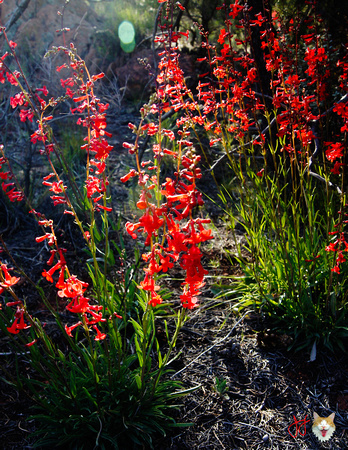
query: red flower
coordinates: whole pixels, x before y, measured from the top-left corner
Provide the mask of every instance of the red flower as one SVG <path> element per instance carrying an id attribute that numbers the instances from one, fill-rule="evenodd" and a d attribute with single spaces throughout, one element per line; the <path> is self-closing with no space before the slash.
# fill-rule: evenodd
<path id="1" fill-rule="evenodd" d="M 121 182 L 125 183 L 127 181 L 131 178 L 136 176 L 138 175 L 138 171 L 137 173 L 134 169 L 131 169 L 129 173 L 126 175 L 120 178 Z"/>
<path id="2" fill-rule="evenodd" d="M 327 144 L 329 148 L 327 149 L 325 153 L 327 158 L 329 161 L 333 161 L 343 156 L 344 149 L 344 145 L 342 143 L 338 143 L 326 142 L 326 146 Z"/>
<path id="3" fill-rule="evenodd" d="M 151 294 L 151 298 L 149 302 L 149 306 L 150 304 L 153 308 L 154 307 L 162 303 L 163 301 L 162 297 L 154 291 L 152 291 Z"/>
<path id="4" fill-rule="evenodd" d="M 14 314 L 15 319 L 11 326 L 12 327 L 7 327 L 8 332 L 12 333 L 13 334 L 18 334 L 20 330 L 30 328 L 31 325 L 26 325 L 24 321 L 24 312 L 25 312 L 23 308 L 18 306 L 15 315 Z"/>
<path id="5" fill-rule="evenodd" d="M 330 170 L 333 174 L 338 175 L 340 174 L 340 170 L 339 170 L 341 166 L 345 166 L 344 165 L 343 163 L 339 163 L 337 160 L 334 165 L 333 169 L 330 169 Z"/>
<path id="6" fill-rule="evenodd" d="M 31 123 L 33 120 L 34 114 L 32 110 L 30 109 L 27 110 L 21 109 L 19 113 L 20 115 L 20 120 L 23 122 L 27 121 L 25 120 L 28 119 Z"/>
<path id="7" fill-rule="evenodd" d="M 64 282 L 64 286 L 58 293 L 59 296 L 62 297 L 74 298 L 78 296 L 82 296 L 88 286 L 88 283 L 83 282 L 79 280 L 76 276 L 72 275 Z"/>
<path id="8" fill-rule="evenodd" d="M 15 107 L 19 105 L 22 106 L 25 102 L 25 96 L 23 92 L 19 92 L 21 93 L 17 93 L 15 96 L 10 98 L 10 103 L 12 107 L 13 108 L 17 108 Z"/>
<path id="9" fill-rule="evenodd" d="M 70 332 L 82 324 L 82 323 L 80 320 L 79 322 L 69 327 L 66 324 L 65 326 L 65 330 L 68 335 L 68 336 L 73 337 L 72 333 Z"/>
<path id="10" fill-rule="evenodd" d="M 160 286 L 156 285 L 155 286 L 155 282 L 152 276 L 148 273 L 146 273 L 144 280 L 141 282 L 140 283 L 139 288 L 141 288 L 147 291 L 152 291 L 150 292 L 156 291 L 160 289 Z"/>
<path id="11" fill-rule="evenodd" d="M 185 282 L 188 284 L 202 283 L 204 276 L 209 272 L 202 267 L 201 260 L 202 254 L 197 246 L 192 246 L 187 252 L 187 253 L 182 255 L 182 260 L 180 264 L 182 269 L 186 270 L 186 275 Z"/>
<path id="12" fill-rule="evenodd" d="M 100 331 L 95 324 L 94 326 L 93 324 L 93 327 L 96 331 L 97 332 L 97 336 L 95 336 L 95 340 L 97 341 L 102 340 L 106 338 L 106 334 L 100 332 Z"/>
<path id="13" fill-rule="evenodd" d="M 66 307 L 66 309 L 74 313 L 77 313 L 82 314 L 88 312 L 89 309 L 91 305 L 89 303 L 89 299 L 85 297 L 81 296 L 77 296 L 73 298 L 73 299 Z"/>
<path id="14" fill-rule="evenodd" d="M 16 284 L 21 279 L 18 277 L 14 277 L 9 274 L 7 267 L 5 264 L 1 264 L 0 267 L 2 273 L 2 277 L 3 281 L 0 282 L 0 294 L 6 289 Z"/>
<path id="15" fill-rule="evenodd" d="M 48 281 L 52 283 L 53 283 L 53 279 L 52 276 L 55 272 L 61 268 L 61 261 L 59 261 L 48 271 L 44 270 L 42 273 L 42 276 Z"/>
<path id="16" fill-rule="evenodd" d="M 243 9 L 243 5 L 239 5 L 239 0 L 236 0 L 234 4 L 230 4 L 231 12 L 228 14 L 234 19 L 238 16 L 239 12 Z"/>
<path id="17" fill-rule="evenodd" d="M 228 35 L 228 34 L 225 29 L 221 29 L 220 32 L 219 39 L 218 37 L 218 42 L 222 45 L 224 44 L 225 40 Z"/>
<path id="18" fill-rule="evenodd" d="M 344 118 L 348 118 L 348 106 L 347 104 L 343 102 L 340 102 L 336 104 L 336 105 L 333 109 L 333 111 Z"/>
<path id="19" fill-rule="evenodd" d="M 183 307 L 188 309 L 192 309 L 198 306 L 198 300 L 197 295 L 201 294 L 200 293 L 198 289 L 204 285 L 204 283 L 195 283 L 188 286 L 185 286 L 183 294 L 180 297 L 182 304 Z"/>

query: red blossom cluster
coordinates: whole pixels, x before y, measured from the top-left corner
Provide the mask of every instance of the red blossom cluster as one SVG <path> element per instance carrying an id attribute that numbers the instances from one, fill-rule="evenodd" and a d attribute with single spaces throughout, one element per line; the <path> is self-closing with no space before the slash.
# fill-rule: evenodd
<path id="1" fill-rule="evenodd" d="M 150 293 L 149 303 L 154 307 L 163 301 L 157 291 L 161 288 L 156 283 L 156 278 L 160 272 L 165 273 L 174 266 L 174 262 L 179 262 L 180 266 L 186 273 L 184 284 L 184 292 L 181 298 L 183 307 L 191 309 L 197 305 L 197 297 L 200 288 L 204 285 L 203 280 L 207 272 L 202 266 L 201 262 L 202 254 L 199 248 L 200 243 L 212 239 L 211 230 L 204 229 L 204 224 L 209 223 L 209 219 L 192 219 L 192 212 L 195 207 L 204 204 L 201 195 L 196 186 L 196 180 L 202 177 L 197 164 L 200 158 L 192 153 L 191 147 L 182 158 L 182 167 L 175 175 L 175 179 L 167 178 L 160 188 L 164 201 L 160 206 L 153 203 L 157 196 L 154 191 L 157 187 L 158 180 L 147 173 L 142 169 L 137 172 L 142 190 L 137 205 L 143 214 L 136 223 L 127 222 L 126 229 L 133 238 L 137 239 L 139 233 L 145 233 L 145 245 L 150 247 L 150 251 L 142 255 L 143 259 L 146 263 L 145 277 L 138 287 Z M 155 153 L 160 159 L 165 153 Z M 173 152 L 176 158 L 179 159 L 179 153 Z M 127 181 L 130 176 L 125 176 L 122 180 Z M 150 168 L 157 170 L 158 166 L 156 165 Z"/>
<path id="2" fill-rule="evenodd" d="M 180 63 L 178 41 L 189 33 L 176 31 L 170 23 L 169 7 L 166 11 L 165 24 L 160 26 L 161 34 L 154 39 L 163 49 L 158 67 L 156 96 L 143 110 L 140 126 L 129 124 L 136 136 L 135 142 L 122 144 L 136 159 L 136 167 L 122 178 L 123 183 L 137 177 L 141 191 L 137 206 L 142 214 L 136 223 L 126 223 L 126 230 L 135 240 L 143 233 L 148 252 L 143 254 L 145 276 L 139 287 L 149 293 L 149 305 L 156 306 L 162 302 L 157 282 L 160 273 L 165 273 L 177 263 L 185 273 L 181 298 L 182 306 L 189 309 L 196 307 L 206 272 L 202 265 L 201 243 L 212 238 L 211 231 L 205 227 L 209 219 L 194 218 L 194 210 L 203 205 L 202 195 L 197 188 L 197 181 L 203 177 L 199 166 L 201 157 L 195 153 L 196 127 L 203 127 L 210 137 L 210 146 L 228 149 L 237 143 L 260 145 L 262 154 L 266 154 L 269 145 L 260 116 L 268 115 L 267 135 L 271 135 L 271 123 L 275 123 L 274 135 L 282 145 L 281 151 L 290 156 L 304 171 L 318 155 L 317 131 L 320 120 L 328 114 L 325 104 L 329 96 L 329 60 L 327 48 L 317 29 L 318 24 L 309 17 L 306 22 L 308 30 L 299 37 L 299 24 L 296 18 L 291 19 L 287 37 L 281 30 L 282 24 L 276 13 L 271 20 L 260 13 L 254 16 L 251 9 L 237 0 L 218 9 L 225 9 L 228 19 L 218 38 L 219 47 L 210 44 L 206 32 L 202 33 L 206 56 L 199 59 L 208 69 L 200 75 L 196 94 L 188 89 Z M 111 211 L 105 202 L 109 182 L 105 174 L 106 162 L 112 148 L 106 139 L 111 136 L 107 131 L 106 112 L 109 106 L 101 102 L 94 94 L 94 83 L 105 75 L 101 74 L 90 77 L 83 61 L 76 56 L 76 51 L 72 44 L 69 49 L 58 48 L 69 57 L 69 62 L 56 68 L 58 72 L 70 72 L 60 81 L 66 96 L 74 102 L 72 113 L 82 115 L 76 122 L 88 130 L 83 147 L 87 155 L 86 194 L 93 212 L 98 210 Z M 65 329 L 69 335 L 80 325 L 96 330 L 96 340 L 105 338 L 96 325 L 104 320 L 101 305 L 93 305 L 85 295 L 88 285 L 69 273 L 63 250 L 58 246 L 52 223 L 33 210 L 42 227 L 50 230 L 36 239 L 38 243 L 46 241 L 50 248 L 49 268 L 41 274 L 53 284 L 55 273 L 59 274 L 55 283 L 60 297 L 69 299 L 68 311 L 79 314 L 81 321 Z M 49 94 L 45 86 L 34 91 L 22 91 L 11 98 L 11 107 L 18 108 L 22 122 L 38 116 L 37 129 L 31 136 L 32 144 L 43 144 L 43 152 L 51 164 L 50 154 L 56 151 L 56 142 L 51 142 L 47 124 L 53 119 L 49 112 L 57 103 L 55 99 L 44 100 Z M 325 155 L 334 175 L 340 175 L 346 151 L 346 134 L 348 130 L 348 60 L 346 56 L 336 63 L 340 74 L 340 87 L 346 95 L 331 108 L 342 123 L 340 136 L 327 139 Z M 65 213 L 74 215 L 78 219 L 69 198 L 66 186 L 52 166 L 52 172 L 44 178 L 43 184 L 49 188 L 54 205 L 65 204 Z M 3 189 L 11 201 L 23 199 L 21 192 L 12 181 L 12 172 L 1 170 L 8 162 L 4 156 L 0 158 L 0 175 Z M 0 83 L 7 81 L 16 87 L 19 83 L 20 72 L 10 70 L 6 62 L 9 55 L 15 56 L 15 43 L 9 41 L 10 52 L 6 52 L 0 59 Z M 339 266 L 345 259 L 342 253 L 348 250 L 344 232 L 337 232 L 337 239 L 325 249 L 337 253 L 335 272 L 339 273 Z M 151 161 L 141 161 L 138 149 L 139 139 L 141 135 L 156 136 Z M 167 155 L 174 159 L 176 167 L 172 177 L 162 182 L 161 163 Z M 163 128 L 162 116 L 170 110 L 180 112 L 175 131 Z M 258 33 L 263 53 L 260 62 L 250 51 L 253 33 Z M 14 330 L 21 330 L 22 318 L 20 310 L 15 317 Z M 4 289 L 11 278 L 1 266 L 4 275 L 0 289 Z M 233 32 L 232 19 L 238 30 L 245 30 L 245 38 Z M 93 240 L 90 231 L 83 231 L 87 244 Z M 266 174 L 268 168 L 261 168 L 256 175 L 261 178 Z M 158 124 L 147 117 L 158 114 Z M 299 70 L 298 59 L 304 60 L 303 70 Z M 267 74 L 261 76 L 262 63 Z M 269 85 L 265 87 L 264 80 L 268 77 Z M 183 6 L 177 1 L 177 6 L 183 11 Z M 291 42 L 289 37 L 296 35 L 296 39 Z M 169 0 L 158 0 L 163 4 Z"/>
<path id="3" fill-rule="evenodd" d="M 4 146 L 0 144 L 0 153 L 3 155 L 0 159 L 0 180 L 2 180 L 1 185 L 3 191 L 11 202 L 22 201 L 24 197 L 23 191 L 16 189 L 16 183 L 12 182 L 13 176 L 10 170 L 5 171 L 2 167 L 8 165 L 8 161 L 4 154 Z"/>
<path id="4" fill-rule="evenodd" d="M 22 301 L 17 300 L 15 301 L 6 303 L 6 307 L 16 307 L 16 310 L 14 314 L 14 319 L 11 326 L 7 327 L 8 332 L 12 334 L 18 334 L 22 330 L 29 329 L 31 325 L 25 323 L 25 316 L 31 320 L 30 316 L 27 313 Z M 0 294 L 1 294 L 9 290 L 11 294 L 13 294 L 12 287 L 17 284 L 21 278 L 13 276 L 9 273 L 9 269 L 6 264 L 0 262 Z M 34 344 L 37 341 L 35 340 L 25 345 L 30 346 Z M 1 304 L 0 307 L 1 310 Z"/>
<path id="5" fill-rule="evenodd" d="M 82 149 L 86 150 L 87 158 L 85 189 L 92 211 L 111 211 L 111 207 L 107 206 L 107 194 L 108 180 L 105 173 L 106 161 L 112 148 L 106 140 L 112 135 L 106 131 L 106 113 L 108 105 L 101 102 L 94 94 L 94 83 L 104 77 L 103 73 L 91 77 L 86 69 L 85 62 L 79 58 L 72 43 L 69 48 L 59 47 L 56 51 L 64 52 L 70 62 L 56 68 L 58 72 L 65 70 L 69 71 L 69 76 L 60 82 L 65 91 L 66 98 L 71 98 L 75 105 L 70 111 L 79 115 L 77 122 L 88 130 Z M 48 187 L 54 205 L 65 205 L 64 213 L 73 215 L 82 232 L 87 244 L 92 246 L 91 231 L 85 231 L 70 200 L 67 187 L 56 171 L 51 159 L 51 153 L 57 151 L 57 145 L 48 126 L 53 117 L 50 112 L 59 102 L 53 98 L 46 101 L 42 97 L 48 97 L 48 89 L 44 86 L 33 91 L 27 84 L 27 92 L 23 88 L 10 99 L 10 103 L 13 108 L 19 108 L 20 121 L 32 120 L 37 116 L 37 129 L 31 136 L 31 143 L 44 146 L 40 153 L 46 156 L 52 169 L 51 173 L 43 178 L 43 185 Z M 104 306 L 96 305 L 84 295 L 88 285 L 70 273 L 64 255 L 66 250 L 58 246 L 53 223 L 37 211 L 32 210 L 40 226 L 48 231 L 36 238 L 37 242 L 46 242 L 50 248 L 50 257 L 46 264 L 51 267 L 41 273 L 48 282 L 55 283 L 59 297 L 70 299 L 66 310 L 80 315 L 81 320 L 76 324 L 66 328 L 67 333 L 71 336 L 71 331 L 82 324 L 85 329 L 96 330 L 95 340 L 102 340 L 107 336 L 98 329 L 97 324 L 103 321 Z M 0 146 L 3 155 L 0 159 L 0 177 L 2 181 L 2 188 L 11 201 L 21 201 L 25 196 L 12 180 L 14 176 L 8 161 L 4 154 L 4 147 Z M 5 53 L 0 61 L 0 83 L 7 81 L 16 86 L 20 85 L 17 80 L 22 74 L 17 71 L 11 71 L 5 61 L 10 55 L 17 62 L 15 51 L 16 44 L 8 40 L 10 51 Z M 0 294 L 20 280 L 10 276 L 5 265 L 1 265 L 0 278 Z M 14 321 L 9 330 L 13 334 L 25 328 L 23 324 L 24 310 L 22 306 L 18 306 Z M 57 272 L 59 278 L 53 281 Z M 9 170 L 5 171 L 3 166 L 7 166 Z"/>
<path id="6" fill-rule="evenodd" d="M 8 331 L 13 334 L 17 334 L 22 330 L 29 328 L 30 328 L 30 325 L 27 325 L 24 321 L 25 311 L 22 305 L 23 304 L 18 304 L 17 307 L 16 311 L 14 315 L 14 320 L 11 326 L 6 328 Z M 10 302 L 6 305 L 9 306 L 14 306 L 15 303 L 18 303 L 16 302 Z"/>
<path id="7" fill-rule="evenodd" d="M 160 43 L 164 49 L 160 54 L 161 58 L 158 67 L 156 100 L 142 110 L 143 118 L 139 128 L 130 123 L 130 127 L 137 136 L 135 144 L 124 143 L 130 154 L 136 154 L 137 169 L 133 169 L 120 180 L 127 182 L 130 178 L 137 177 L 141 191 L 137 207 L 143 213 L 136 223 L 127 222 L 126 227 L 129 234 L 136 240 L 141 232 L 145 235 L 145 246 L 150 247 L 148 252 L 143 254 L 142 258 L 146 262 L 144 279 L 138 286 L 149 293 L 149 305 L 156 306 L 163 302 L 159 294 L 160 286 L 156 283 L 159 273 L 165 273 L 177 263 L 185 273 L 181 303 L 184 308 L 191 309 L 197 306 L 200 290 L 204 284 L 204 278 L 207 272 L 202 265 L 202 254 L 200 244 L 212 238 L 211 230 L 205 228 L 210 219 L 193 218 L 194 209 L 204 204 L 196 183 L 202 176 L 201 170 L 198 166 L 201 157 L 195 154 L 193 142 L 189 138 L 189 134 L 186 130 L 186 125 L 178 119 L 177 124 L 179 128 L 176 133 L 161 126 L 161 115 L 172 108 L 176 111 L 196 108 L 191 92 L 187 88 L 179 62 L 177 43 L 180 38 L 189 35 L 163 25 L 161 35 L 156 38 L 156 42 Z M 140 162 L 138 150 L 138 137 L 144 134 L 151 136 L 157 135 L 157 141 L 152 147 L 153 161 Z M 167 177 L 164 182 L 160 182 L 160 171 L 161 163 L 166 154 L 172 157 L 177 168 L 172 178 Z M 152 122 L 144 123 L 147 112 L 153 114 L 158 114 L 159 120 L 158 125 Z M 176 140 L 176 146 L 171 144 Z"/>
<path id="8" fill-rule="evenodd" d="M 159 115 L 158 125 L 152 122 L 131 127 L 137 135 L 158 135 L 157 143 L 152 146 L 155 164 L 145 163 L 140 168 L 140 163 L 121 179 L 125 182 L 136 176 L 142 189 L 137 207 L 145 212 L 136 223 L 126 223 L 127 232 L 135 239 L 140 231 L 145 234 L 145 245 L 150 246 L 152 250 L 143 257 L 147 264 L 145 279 L 141 284 L 142 288 L 151 292 L 151 305 L 160 303 L 155 275 L 177 261 L 186 272 L 185 289 L 182 300 L 191 306 L 195 303 L 197 285 L 203 281 L 204 273 L 199 264 L 200 258 L 199 243 L 211 238 L 210 234 L 205 237 L 202 224 L 191 221 L 192 209 L 203 202 L 196 188 L 196 180 L 201 177 L 197 165 L 200 159 L 190 150 L 195 146 L 190 133 L 196 135 L 196 126 L 202 126 L 210 135 L 210 147 L 222 145 L 226 148 L 235 141 L 244 146 L 248 135 L 257 132 L 249 142 L 259 146 L 266 155 L 269 143 L 258 118 L 264 113 L 275 118 L 275 135 L 282 144 L 280 150 L 291 156 L 301 170 L 308 169 L 319 152 L 317 130 L 321 119 L 326 115 L 325 102 L 328 98 L 330 74 L 328 52 L 317 28 L 321 22 L 310 17 L 306 18 L 307 34 L 299 35 L 299 21 L 295 18 L 291 19 L 287 37 L 283 32 L 281 20 L 277 14 L 273 13 L 272 21 L 260 13 L 253 16 L 252 11 L 237 1 L 230 5 L 225 4 L 218 9 L 225 8 L 228 19 L 218 38 L 219 47 L 210 44 L 206 33 L 202 31 L 203 43 L 207 56 L 198 59 L 210 67 L 207 73 L 200 74 L 196 96 L 188 89 L 181 69 L 177 41 L 187 33 L 176 32 L 168 22 L 161 27 L 162 34 L 155 39 L 163 46 L 157 79 L 157 100 L 149 106 L 148 112 Z M 326 158 L 329 163 L 333 163 L 332 174 L 340 174 L 346 149 L 347 102 L 345 96 L 331 108 L 341 117 L 344 123 L 341 129 L 342 135 L 337 141 L 327 142 Z M 152 194 L 158 184 L 159 164 L 165 154 L 171 154 L 177 161 L 178 169 L 173 179 L 168 179 L 163 183 L 160 191 L 167 201 L 161 205 L 158 201 L 158 193 Z M 161 127 L 161 114 L 169 110 L 180 111 L 180 118 L 176 120 L 178 150 L 171 150 L 166 142 L 173 142 L 174 136 Z M 251 33 L 259 33 L 264 66 L 269 78 L 269 86 L 265 86 L 260 74 L 260 63 L 250 51 Z M 337 64 L 341 69 L 341 87 L 347 92 L 346 83 L 348 70 L 346 58 Z M 138 158 L 138 137 L 135 144 L 124 143 L 124 147 Z M 245 38 L 234 36 L 231 18 L 236 20 L 235 27 L 245 31 Z M 192 236 L 196 234 L 195 227 L 200 226 L 197 243 L 192 242 Z M 261 168 L 256 175 L 262 177 L 266 172 L 266 168 Z M 301 71 L 297 62 L 301 55 L 304 63 Z M 180 225 L 188 217 L 188 224 Z"/>
<path id="9" fill-rule="evenodd" d="M 194 129 L 196 125 L 203 125 L 205 130 L 211 135 L 210 146 L 225 145 L 236 140 L 244 146 L 246 137 L 257 130 L 257 137 L 252 140 L 254 145 L 259 144 L 267 153 L 268 147 L 263 128 L 260 124 L 260 112 L 266 111 L 270 117 L 276 117 L 275 135 L 283 143 L 281 149 L 300 162 L 302 169 L 310 164 L 312 155 L 317 147 L 319 122 L 327 114 L 325 102 L 328 98 L 330 75 L 328 54 L 325 39 L 319 34 L 320 18 L 306 18 L 307 34 L 300 34 L 300 22 L 298 18 L 291 19 L 289 28 L 284 32 L 281 21 L 277 13 L 273 12 L 272 21 L 260 13 L 253 16 L 253 9 L 242 6 L 237 0 L 228 7 L 227 3 L 218 9 L 226 8 L 226 14 L 237 20 L 233 25 L 238 29 L 243 29 L 245 33 L 244 39 L 234 34 L 231 20 L 226 20 L 226 27 L 221 29 L 218 41 L 220 48 L 210 44 L 205 33 L 202 33 L 204 39 L 203 46 L 207 51 L 207 56 L 199 59 L 200 63 L 204 61 L 211 67 L 208 72 L 201 74 L 197 89 L 197 102 L 184 86 L 179 70 L 171 71 L 175 75 L 163 90 L 171 97 L 170 106 L 183 113 L 180 124 L 186 123 Z M 329 142 L 326 154 L 328 161 L 335 163 L 331 171 L 335 174 L 339 174 L 346 147 L 345 134 L 347 130 L 347 96 L 343 96 L 331 110 L 339 115 L 343 122 L 341 133 L 336 142 Z M 346 56 L 336 63 L 340 70 L 340 88 L 347 93 L 348 65 Z M 259 37 L 263 54 L 256 59 L 250 50 L 250 43 L 255 32 Z M 298 61 L 301 57 L 305 63 L 301 68 Z M 263 63 L 267 73 L 260 74 Z M 175 58 L 171 59 L 175 67 Z M 269 85 L 265 86 L 268 77 Z M 217 119 L 223 116 L 223 121 Z"/>

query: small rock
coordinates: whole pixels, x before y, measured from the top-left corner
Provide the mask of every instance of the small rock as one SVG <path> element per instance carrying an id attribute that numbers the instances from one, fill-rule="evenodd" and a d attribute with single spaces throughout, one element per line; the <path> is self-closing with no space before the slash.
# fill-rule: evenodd
<path id="1" fill-rule="evenodd" d="M 267 434 L 265 434 L 262 439 L 264 443 L 265 441 L 265 443 L 268 442 L 269 439 L 269 435 Z"/>

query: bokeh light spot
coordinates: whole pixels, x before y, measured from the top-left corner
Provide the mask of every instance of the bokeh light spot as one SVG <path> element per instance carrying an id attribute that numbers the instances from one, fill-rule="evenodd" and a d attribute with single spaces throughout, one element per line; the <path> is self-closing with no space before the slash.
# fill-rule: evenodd
<path id="1" fill-rule="evenodd" d="M 134 40 L 130 43 L 128 44 L 124 44 L 121 40 L 120 45 L 121 47 L 124 52 L 129 53 L 133 52 L 135 48 L 136 44 Z"/>
<path id="2" fill-rule="evenodd" d="M 118 35 L 120 39 L 120 41 L 124 44 L 130 44 L 135 41 L 134 40 L 135 36 L 135 32 L 134 27 L 132 23 L 128 21 L 124 21 L 119 25 L 118 30 Z"/>

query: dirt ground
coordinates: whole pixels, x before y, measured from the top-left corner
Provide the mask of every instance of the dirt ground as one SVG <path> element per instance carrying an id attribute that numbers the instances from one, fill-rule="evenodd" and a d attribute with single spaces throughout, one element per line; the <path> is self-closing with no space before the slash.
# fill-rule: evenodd
<path id="1" fill-rule="evenodd" d="M 260 318 L 253 314 L 236 317 L 232 312 L 230 304 L 226 303 L 216 307 L 211 300 L 203 301 L 201 307 L 194 312 L 190 321 L 186 323 L 176 347 L 182 354 L 175 362 L 173 378 L 182 380 L 186 389 L 197 385 L 197 390 L 185 398 L 176 418 L 178 422 L 194 424 L 188 428 L 173 429 L 173 433 L 155 441 L 155 450 L 176 449 L 343 449 L 348 448 L 347 420 L 348 398 L 347 382 L 348 372 L 347 356 L 343 354 L 334 356 L 320 351 L 316 361 L 308 363 L 308 355 L 289 353 L 281 347 L 281 342 L 277 336 L 265 343 L 257 339 L 258 331 L 265 327 Z M 7 450 L 31 449 L 34 441 L 31 434 L 35 429 L 35 422 L 26 419 L 30 411 L 30 401 L 1 380 L 0 385 L 0 423 L 2 447 Z M 329 442 L 320 445 L 311 431 L 311 423 L 314 410 L 324 417 L 335 411 L 336 432 Z M 11 361 L 7 352 L 1 352 L 0 357 L 1 365 L 4 360 Z M 295 420 L 302 422 L 296 427 Z"/>

